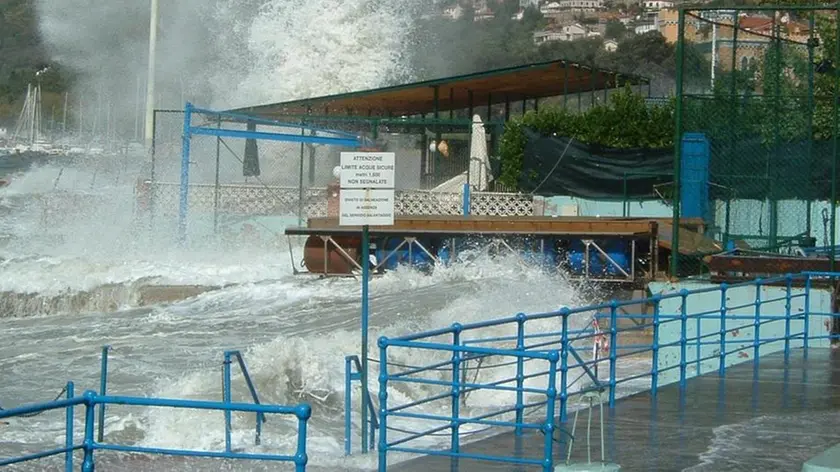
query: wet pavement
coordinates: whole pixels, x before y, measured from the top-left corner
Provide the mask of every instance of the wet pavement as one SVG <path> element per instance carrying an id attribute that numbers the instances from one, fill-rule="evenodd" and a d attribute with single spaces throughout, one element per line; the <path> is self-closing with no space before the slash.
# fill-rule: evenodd
<path id="1" fill-rule="evenodd" d="M 604 409 L 606 461 L 620 464 L 623 471 L 799 471 L 805 461 L 840 442 L 840 351 L 811 348 L 805 357 L 803 350 L 792 350 L 787 364 L 782 353 L 762 357 L 757 366 L 751 362 L 730 367 L 723 379 L 714 373 L 689 380 L 683 392 L 677 384 L 660 387 L 656 399 L 647 391 L 618 400 L 615 410 Z M 499 435 L 462 446 L 462 452 L 513 457 L 518 448 L 522 457 L 541 458 L 544 448 L 544 437 L 540 432 L 524 433 L 519 442 L 512 433 Z M 450 458 L 425 456 L 392 466 L 402 472 L 426 472 L 444 470 L 471 471 L 519 471 L 542 470 L 539 466 L 526 466 L 462 459 L 455 465 Z M 572 462 L 586 462 L 585 428 L 587 415 L 583 411 L 579 419 Z M 594 408 L 592 423 L 592 458 L 599 461 L 601 452 L 598 430 L 598 410 Z M 556 442 L 554 446 L 555 465 L 564 464 L 567 444 Z"/>

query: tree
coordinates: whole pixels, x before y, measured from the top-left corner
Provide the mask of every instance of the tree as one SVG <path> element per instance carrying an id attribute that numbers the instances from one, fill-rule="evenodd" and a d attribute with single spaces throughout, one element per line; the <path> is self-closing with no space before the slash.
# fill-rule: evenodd
<path id="1" fill-rule="evenodd" d="M 605 27 L 605 32 L 604 37 L 608 39 L 612 39 L 619 40 L 623 39 L 628 33 L 628 31 L 625 25 L 619 21 L 614 19 L 608 21 Z"/>

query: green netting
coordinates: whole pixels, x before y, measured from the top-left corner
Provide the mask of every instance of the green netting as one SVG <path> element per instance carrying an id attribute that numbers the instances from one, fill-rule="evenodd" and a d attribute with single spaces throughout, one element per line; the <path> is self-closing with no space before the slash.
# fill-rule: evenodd
<path id="1" fill-rule="evenodd" d="M 762 251 L 787 252 L 816 243 L 833 244 L 836 204 L 837 121 L 838 43 L 836 28 L 837 9 L 808 7 L 754 7 L 737 10 L 687 9 L 681 11 L 678 27 L 677 137 L 687 133 L 703 133 L 709 141 L 711 149 L 709 168 L 711 211 L 706 217 L 709 235 L 731 247 L 735 242 Z M 675 276 L 698 268 L 686 255 L 672 261 L 671 270 Z M 686 253 L 692 252 L 687 240 L 677 244 Z M 675 218 L 683 217 L 678 202 L 674 200 Z M 823 222 L 826 212 L 830 221 Z"/>

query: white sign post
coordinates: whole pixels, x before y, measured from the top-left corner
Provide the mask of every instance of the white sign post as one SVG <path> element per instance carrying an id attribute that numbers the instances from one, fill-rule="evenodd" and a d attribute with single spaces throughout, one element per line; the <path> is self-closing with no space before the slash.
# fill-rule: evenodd
<path id="1" fill-rule="evenodd" d="M 368 452 L 368 397 L 368 364 L 369 276 L 370 255 L 369 226 L 392 226 L 394 222 L 395 154 L 384 152 L 342 152 L 340 156 L 340 193 L 339 226 L 362 226 L 362 258 L 361 357 L 361 370 L 360 374 L 362 387 L 361 410 L 362 428 L 361 435 L 362 453 Z"/>

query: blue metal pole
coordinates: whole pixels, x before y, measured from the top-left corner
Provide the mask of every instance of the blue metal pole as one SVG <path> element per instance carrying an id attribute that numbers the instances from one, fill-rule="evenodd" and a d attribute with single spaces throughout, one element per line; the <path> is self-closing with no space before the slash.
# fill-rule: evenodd
<path id="1" fill-rule="evenodd" d="M 307 438 L 307 427 L 308 421 L 311 416 L 311 407 L 305 403 L 297 407 L 296 415 L 298 418 L 298 437 L 296 453 L 294 459 L 296 472 L 305 472 L 308 461 L 308 457 L 306 448 Z"/>
<path id="2" fill-rule="evenodd" d="M 516 419 L 515 436 L 522 436 L 522 429 L 521 425 L 524 420 L 524 394 L 523 390 L 524 384 L 524 358 L 520 356 L 517 359 L 516 388 Z M 524 338 L 525 332 L 524 327 L 526 316 L 523 312 L 516 315 L 517 323 L 517 351 L 524 351 Z"/>
<path id="3" fill-rule="evenodd" d="M 108 355 L 110 347 L 109 345 L 102 346 L 101 359 L 100 382 L 99 394 L 102 396 L 106 396 L 107 386 L 108 364 Z M 105 410 L 106 406 L 103 402 L 99 407 L 98 433 L 97 440 L 101 443 L 104 439 Z"/>
<path id="4" fill-rule="evenodd" d="M 686 387 L 687 353 L 687 300 L 688 292 L 685 288 L 680 291 L 681 299 L 681 314 L 680 318 L 681 322 L 680 355 L 680 388 L 683 389 Z"/>
<path id="5" fill-rule="evenodd" d="M 184 117 L 184 126 L 182 140 L 182 150 L 180 191 L 179 222 L 178 226 L 180 242 L 183 243 L 186 241 L 186 223 L 188 211 L 189 170 L 190 156 L 191 128 L 192 104 L 187 102 L 185 106 Z"/>
<path id="6" fill-rule="evenodd" d="M 561 371 L 560 394 L 560 422 L 565 423 L 567 419 L 567 404 L 568 394 L 567 390 L 568 372 L 569 339 L 568 332 L 568 319 L 570 315 L 570 310 L 564 307 L 561 311 L 562 322 L 561 345 L 560 360 L 561 364 L 560 373 Z M 549 388 L 556 388 L 556 382 L 554 386 Z M 551 383 L 552 378 L 548 379 Z"/>
<path id="7" fill-rule="evenodd" d="M 551 351 L 549 354 L 549 362 L 550 364 L 549 371 L 546 408 L 546 422 L 544 426 L 544 455 L 543 472 L 553 472 L 553 448 L 555 424 L 554 425 L 555 407 L 555 400 L 557 396 L 556 382 L 557 364 L 559 356 L 557 351 Z M 565 344 L 563 348 L 565 351 Z"/>
<path id="8" fill-rule="evenodd" d="M 73 458 L 74 426 L 74 406 L 72 405 L 66 408 L 66 420 L 65 443 L 65 447 L 68 449 L 65 453 L 65 472 L 73 472 Z M 66 399 L 72 399 L 74 395 L 74 382 L 68 382 L 66 386 Z"/>
<path id="9" fill-rule="evenodd" d="M 231 352 L 224 352 L 223 371 L 223 403 L 228 404 L 232 402 L 231 395 Z M 232 449 L 231 440 L 231 425 L 232 421 L 230 409 L 226 409 L 224 413 L 225 421 L 225 451 L 230 453 Z"/>
<path id="10" fill-rule="evenodd" d="M 609 368 L 610 372 L 610 379 L 609 404 L 610 408 L 615 408 L 616 384 L 616 372 L 617 350 L 616 342 L 617 342 L 617 301 L 612 301 L 610 305 L 610 364 Z"/>
<path id="11" fill-rule="evenodd" d="M 95 446 L 94 439 L 94 415 L 96 395 L 94 391 L 87 391 L 84 393 L 85 403 L 85 432 L 83 446 L 84 455 L 82 467 L 82 472 L 94 472 L 95 465 L 94 462 L 94 450 Z"/>
<path id="12" fill-rule="evenodd" d="M 727 299 L 726 295 L 727 291 L 727 284 L 721 282 L 720 287 L 721 292 L 720 307 L 720 335 L 719 358 L 719 376 L 725 376 L 726 337 L 726 327 Z"/>
<path id="13" fill-rule="evenodd" d="M 755 315 L 754 322 L 754 361 L 757 365 L 760 354 L 760 336 L 761 314 L 761 309 L 762 301 L 761 292 L 762 286 L 761 279 L 757 279 L 756 282 Z"/>
<path id="14" fill-rule="evenodd" d="M 379 363 L 380 367 L 379 382 L 380 382 L 379 399 L 379 426 L 380 430 L 379 439 L 379 449 L 378 472 L 386 472 L 387 466 L 387 396 L 387 382 L 388 378 L 387 369 L 387 338 L 381 337 L 378 342 L 380 349 L 380 359 Z"/>
<path id="15" fill-rule="evenodd" d="M 702 328 L 702 324 L 703 316 L 696 316 L 696 337 L 695 351 L 696 355 L 695 362 L 696 367 L 695 376 L 700 376 L 702 372 L 701 373 L 702 364 L 701 366 L 702 351 L 701 342 Z"/>
<path id="16" fill-rule="evenodd" d="M 460 403 L 459 399 L 460 395 L 460 389 L 459 374 L 461 359 L 461 352 L 453 349 L 452 358 L 452 380 L 453 384 L 451 394 L 451 411 L 452 415 L 451 430 L 451 452 L 457 455 L 460 451 L 459 430 L 460 422 L 459 418 L 460 410 L 459 412 Z M 456 322 L 453 326 L 453 346 L 460 346 L 460 341 L 461 325 Z"/>
<path id="17" fill-rule="evenodd" d="M 659 370 L 658 368 L 659 356 L 659 335 L 660 315 L 661 295 L 658 294 L 653 297 L 654 304 L 653 321 L 653 334 L 652 357 L 651 384 L 651 394 L 654 399 L 657 395 Z"/>
<path id="18" fill-rule="evenodd" d="M 463 216 L 470 216 L 471 200 L 471 193 L 470 186 L 467 182 L 463 186 Z"/>
<path id="19" fill-rule="evenodd" d="M 784 350 L 785 362 L 789 360 L 790 353 L 791 309 L 792 275 L 787 273 L 786 278 L 785 312 L 785 333 Z"/>
<path id="20" fill-rule="evenodd" d="M 362 450 L 363 454 L 368 452 L 368 407 L 367 402 L 369 394 L 368 387 L 368 345 L 369 301 L 369 273 L 370 257 L 369 226 L 364 224 L 362 232 L 362 289 L 361 312 L 361 363 L 362 367 L 361 376 L 362 390 L 361 421 L 362 429 L 361 434 Z"/>
<path id="21" fill-rule="evenodd" d="M 809 329 L 810 307 L 811 276 L 806 274 L 804 300 L 804 307 L 803 311 L 804 315 L 803 326 L 804 326 L 803 345 L 803 354 L 807 359 L 809 344 Z"/>
<path id="22" fill-rule="evenodd" d="M 351 418 L 352 402 L 351 395 L 352 397 L 351 368 L 352 367 L 350 356 L 346 356 L 345 359 L 345 436 L 344 444 L 345 448 L 345 456 L 349 456 L 351 453 L 351 431 L 352 425 Z"/>

